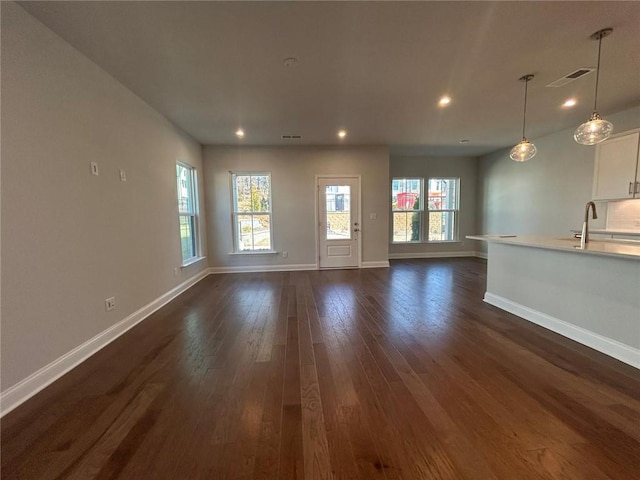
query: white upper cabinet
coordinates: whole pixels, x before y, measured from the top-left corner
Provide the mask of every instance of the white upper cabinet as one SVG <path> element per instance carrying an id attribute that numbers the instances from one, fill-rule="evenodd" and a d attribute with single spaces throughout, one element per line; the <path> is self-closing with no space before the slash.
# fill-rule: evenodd
<path id="1" fill-rule="evenodd" d="M 620 134 L 608 140 L 596 145 L 593 190 L 593 200 L 603 200 L 633 198 L 640 198 L 640 182 L 638 176 L 639 147 L 640 143 L 640 131 L 634 131 Z"/>

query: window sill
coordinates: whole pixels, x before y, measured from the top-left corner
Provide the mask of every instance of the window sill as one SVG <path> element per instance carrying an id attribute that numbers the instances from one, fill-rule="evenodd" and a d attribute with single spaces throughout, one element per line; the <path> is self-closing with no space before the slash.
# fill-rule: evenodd
<path id="1" fill-rule="evenodd" d="M 180 268 L 185 268 L 193 265 L 201 261 L 206 260 L 207 257 L 195 257 L 193 258 L 188 260 L 184 263 L 182 264 Z"/>
<path id="2" fill-rule="evenodd" d="M 391 242 L 390 245 L 418 245 L 441 244 L 460 244 L 464 243 L 460 240 L 451 240 L 447 241 L 421 241 L 399 242 Z"/>
<path id="3" fill-rule="evenodd" d="M 228 255 L 259 255 L 266 254 L 270 255 L 274 254 L 278 254 L 280 252 L 273 250 L 259 250 L 255 251 L 245 251 L 233 252 L 229 252 Z"/>

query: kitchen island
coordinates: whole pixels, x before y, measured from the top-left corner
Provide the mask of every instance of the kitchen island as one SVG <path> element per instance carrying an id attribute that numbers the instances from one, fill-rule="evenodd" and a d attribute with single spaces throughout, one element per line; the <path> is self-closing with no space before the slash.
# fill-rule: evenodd
<path id="1" fill-rule="evenodd" d="M 466 238 L 488 243 L 487 287 L 484 298 L 486 302 L 558 333 L 640 369 L 640 242 L 609 240 L 593 240 L 580 249 L 580 239 L 569 237 L 479 235 Z"/>

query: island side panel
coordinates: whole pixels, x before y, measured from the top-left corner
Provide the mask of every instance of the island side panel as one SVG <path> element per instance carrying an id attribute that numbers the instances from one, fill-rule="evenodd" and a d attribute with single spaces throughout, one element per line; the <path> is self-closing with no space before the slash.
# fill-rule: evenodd
<path id="1" fill-rule="evenodd" d="M 575 253 L 490 242 L 489 247 L 486 301 L 503 309 L 557 332 L 625 362 L 640 368 L 640 261 L 633 259 Z"/>

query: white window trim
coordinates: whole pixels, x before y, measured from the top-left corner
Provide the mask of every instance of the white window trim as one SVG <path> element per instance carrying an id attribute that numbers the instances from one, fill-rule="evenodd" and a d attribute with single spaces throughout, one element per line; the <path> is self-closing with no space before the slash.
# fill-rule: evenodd
<path id="1" fill-rule="evenodd" d="M 413 180 L 418 179 L 421 183 L 420 190 L 421 206 L 421 210 L 412 210 L 412 212 L 419 212 L 420 228 L 420 236 L 419 240 L 409 241 L 393 241 L 393 214 L 411 212 L 408 210 L 394 210 L 391 205 L 391 230 L 390 228 L 391 245 L 408 245 L 431 244 L 450 244 L 461 243 L 459 227 L 460 217 L 460 201 L 461 181 L 460 177 L 433 176 L 428 177 L 410 176 L 392 177 L 392 189 L 394 180 Z M 424 193 L 430 179 L 447 180 L 457 180 L 456 203 L 458 209 L 447 209 L 433 210 L 428 208 L 428 194 Z M 455 239 L 451 240 L 428 240 L 429 234 L 429 212 L 454 212 L 454 229 Z"/>
<path id="2" fill-rule="evenodd" d="M 408 176 L 404 177 L 393 177 L 392 180 L 391 189 L 393 189 L 393 180 L 420 180 L 420 210 L 394 210 L 391 204 L 391 244 L 398 245 L 406 245 L 428 243 L 423 240 L 424 236 L 424 215 L 425 211 L 424 196 L 424 177 L 414 176 Z M 396 241 L 393 239 L 394 213 L 408 213 L 410 212 L 418 212 L 420 223 L 419 238 L 418 240 L 400 241 Z"/>
<path id="3" fill-rule="evenodd" d="M 428 198 L 425 199 L 427 208 L 424 209 L 427 215 L 425 224 L 426 238 L 422 243 L 434 244 L 443 243 L 461 243 L 459 236 L 460 199 L 461 181 L 460 177 L 446 177 L 435 176 L 431 177 L 425 177 L 426 182 L 423 183 L 428 184 L 429 180 L 435 179 L 440 180 L 455 180 L 457 185 L 456 192 L 456 203 L 457 209 L 428 209 Z M 439 213 L 454 212 L 454 240 L 434 240 L 430 241 L 428 240 L 429 234 L 429 213 L 433 212 Z"/>
<path id="4" fill-rule="evenodd" d="M 246 255 L 269 254 L 277 254 L 278 252 L 274 249 L 273 220 L 273 188 L 271 172 L 261 171 L 230 171 L 229 179 L 231 198 L 231 211 L 232 233 L 233 250 L 228 255 Z M 269 176 L 269 212 L 236 212 L 236 198 L 235 184 L 234 180 L 235 176 Z M 239 233 L 237 230 L 237 224 L 236 217 L 239 215 L 252 215 L 254 214 L 263 215 L 268 214 L 270 227 L 269 232 L 271 249 L 249 250 L 239 250 Z"/>
<path id="5" fill-rule="evenodd" d="M 178 203 L 178 225 L 180 225 L 180 217 L 189 217 L 193 218 L 194 256 L 186 259 L 182 259 L 182 250 L 180 250 L 181 264 L 181 268 L 185 268 L 206 258 L 201 255 L 201 236 L 199 204 L 198 178 L 197 173 L 197 168 L 181 160 L 177 160 L 175 164 L 189 170 L 191 178 L 191 182 L 193 199 L 193 211 L 182 211 Z M 180 247 L 182 248 L 182 241 L 180 235 L 180 226 L 177 231 L 180 239 Z M 178 198 L 178 191 L 176 190 L 176 199 Z M 176 180 L 176 189 L 178 185 Z"/>
<path id="6" fill-rule="evenodd" d="M 206 259 L 206 257 L 202 256 L 195 256 L 197 257 L 193 257 L 181 265 L 181 268 L 185 268 L 200 262 Z"/>
<path id="7" fill-rule="evenodd" d="M 251 250 L 247 251 L 239 251 L 229 252 L 228 255 L 265 255 L 276 254 L 281 253 L 275 250 Z"/>

